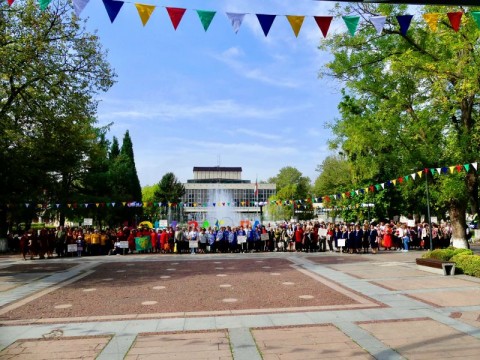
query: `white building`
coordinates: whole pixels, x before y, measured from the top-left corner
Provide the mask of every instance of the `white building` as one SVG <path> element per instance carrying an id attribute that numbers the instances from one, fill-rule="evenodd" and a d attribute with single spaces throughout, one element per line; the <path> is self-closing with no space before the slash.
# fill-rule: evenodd
<path id="1" fill-rule="evenodd" d="M 253 219 L 255 215 L 261 212 L 261 208 L 265 205 L 269 197 L 276 194 L 276 184 L 257 183 L 250 180 L 242 180 L 242 167 L 218 167 L 193 167 L 193 179 L 189 180 L 184 184 L 185 188 L 185 194 L 182 199 L 184 205 L 183 212 L 191 219 L 202 220 L 207 218 L 207 213 L 212 211 L 212 208 L 227 208 L 236 213 L 239 218 L 246 219 Z"/>

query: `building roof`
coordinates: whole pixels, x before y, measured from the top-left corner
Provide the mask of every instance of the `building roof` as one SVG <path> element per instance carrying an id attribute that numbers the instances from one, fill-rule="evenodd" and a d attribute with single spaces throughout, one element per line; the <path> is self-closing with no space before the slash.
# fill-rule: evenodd
<path id="1" fill-rule="evenodd" d="M 240 167 L 224 167 L 216 166 L 214 167 L 194 167 L 193 170 L 194 172 L 201 171 L 216 171 L 221 172 L 219 171 L 226 172 L 242 172 L 242 168 Z"/>

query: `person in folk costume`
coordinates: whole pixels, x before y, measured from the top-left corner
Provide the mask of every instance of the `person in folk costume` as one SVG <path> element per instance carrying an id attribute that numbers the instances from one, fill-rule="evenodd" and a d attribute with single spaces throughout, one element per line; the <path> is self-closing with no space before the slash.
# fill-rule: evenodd
<path id="1" fill-rule="evenodd" d="M 76 238 L 77 250 L 77 256 L 80 257 L 82 256 L 82 252 L 84 248 L 85 242 L 83 232 L 81 229 L 77 232 Z"/>
<path id="2" fill-rule="evenodd" d="M 364 224 L 363 226 L 362 241 L 363 253 L 368 253 L 369 246 L 370 244 L 369 237 L 369 233 L 368 224 Z"/>
<path id="3" fill-rule="evenodd" d="M 283 250 L 282 230 L 284 228 L 277 226 L 274 231 L 274 251 L 281 251 L 281 249 Z"/>
<path id="4" fill-rule="evenodd" d="M 137 232 L 134 228 L 132 231 L 130 231 L 127 238 L 129 250 L 131 254 L 132 253 L 135 251 L 136 247 L 135 242 L 135 238 L 137 234 Z"/>
<path id="5" fill-rule="evenodd" d="M 286 229 L 288 240 L 287 239 L 288 245 L 288 250 L 290 251 L 294 251 L 295 239 L 295 231 L 292 224 L 289 224 L 287 230 Z"/>
<path id="6" fill-rule="evenodd" d="M 60 257 L 65 256 L 65 251 L 66 233 L 63 226 L 59 226 L 55 235 L 55 250 L 57 254 L 57 257 Z"/>
<path id="7" fill-rule="evenodd" d="M 206 253 L 206 250 L 208 238 L 205 228 L 201 228 L 199 233 L 198 236 L 198 241 L 199 245 L 198 252 L 201 253 Z"/>
<path id="8" fill-rule="evenodd" d="M 377 253 L 379 246 L 379 235 L 378 231 L 374 225 L 372 223 L 368 232 L 368 237 L 370 245 L 372 249 L 372 253 L 375 254 Z"/>
<path id="9" fill-rule="evenodd" d="M 302 251 L 304 236 L 304 232 L 303 228 L 301 224 L 298 224 L 296 228 L 294 236 L 295 240 L 295 249 L 297 252 L 301 252 Z"/>
<path id="10" fill-rule="evenodd" d="M 334 227 L 332 223 L 329 223 L 327 226 L 327 234 L 326 239 L 328 246 L 329 252 L 333 252 L 334 251 L 334 247 L 333 246 L 335 238 L 334 235 Z"/>
<path id="11" fill-rule="evenodd" d="M 389 224 L 385 224 L 385 228 L 383 238 L 383 247 L 386 249 L 391 250 L 391 249 L 393 245 L 393 241 L 392 237 L 393 231 Z"/>
<path id="12" fill-rule="evenodd" d="M 173 253 L 175 241 L 175 232 L 174 230 L 171 226 L 167 228 L 167 240 L 170 254 L 172 251 Z"/>
<path id="13" fill-rule="evenodd" d="M 162 229 L 160 236 L 160 249 L 162 253 L 166 253 L 169 252 L 170 248 L 169 249 L 168 238 L 167 229 Z"/>
<path id="14" fill-rule="evenodd" d="M 157 251 L 157 235 L 154 229 L 152 228 L 150 231 L 149 235 L 151 243 L 151 251 L 152 253 L 156 253 Z"/>

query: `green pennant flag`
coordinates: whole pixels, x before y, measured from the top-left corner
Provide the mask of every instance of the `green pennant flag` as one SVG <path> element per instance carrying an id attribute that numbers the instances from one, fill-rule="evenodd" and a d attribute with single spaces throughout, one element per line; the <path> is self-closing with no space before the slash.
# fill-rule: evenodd
<path id="1" fill-rule="evenodd" d="M 351 36 L 354 36 L 358 26 L 360 18 L 360 16 L 344 16 L 342 17 L 348 29 Z"/>
<path id="2" fill-rule="evenodd" d="M 466 172 L 469 172 L 470 164 L 465 164 L 464 166 L 466 170 Z"/>
<path id="3" fill-rule="evenodd" d="M 470 12 L 470 13 L 472 16 L 477 25 L 477 26 L 480 30 L 480 11 L 472 11 L 474 12 Z"/>
<path id="4" fill-rule="evenodd" d="M 375 185 L 375 187 L 377 191 L 380 190 L 381 186 L 382 185 L 377 185 L 379 184 Z"/>
<path id="5" fill-rule="evenodd" d="M 431 168 L 430 171 L 432 174 L 433 175 L 435 175 L 435 168 Z"/>
<path id="6" fill-rule="evenodd" d="M 44 10 L 47 8 L 51 1 L 52 0 L 39 0 L 40 9 L 43 11 Z"/>
<path id="7" fill-rule="evenodd" d="M 206 220 L 205 220 L 202 225 L 203 228 L 207 228 L 211 226 L 210 225 L 208 221 Z"/>
<path id="8" fill-rule="evenodd" d="M 215 11 L 211 11 L 197 10 L 197 13 L 203 26 L 205 31 L 207 31 L 216 13 Z"/>
<path id="9" fill-rule="evenodd" d="M 407 180 L 408 182 L 409 176 L 409 175 L 407 175 L 404 177 L 406 182 Z"/>

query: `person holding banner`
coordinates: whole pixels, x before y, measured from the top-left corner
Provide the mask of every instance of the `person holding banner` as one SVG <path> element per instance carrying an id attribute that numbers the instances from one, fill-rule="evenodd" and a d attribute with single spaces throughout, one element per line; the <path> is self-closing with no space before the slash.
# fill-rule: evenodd
<path id="1" fill-rule="evenodd" d="M 190 254 L 195 254 L 195 249 L 198 248 L 198 233 L 195 227 L 193 226 L 192 226 L 187 236 L 189 242 Z"/>
<path id="2" fill-rule="evenodd" d="M 239 252 L 245 252 L 245 246 L 247 245 L 243 245 L 246 243 L 246 233 L 242 226 L 240 226 L 237 230 L 236 234 L 237 242 L 237 247 L 236 251 Z"/>

